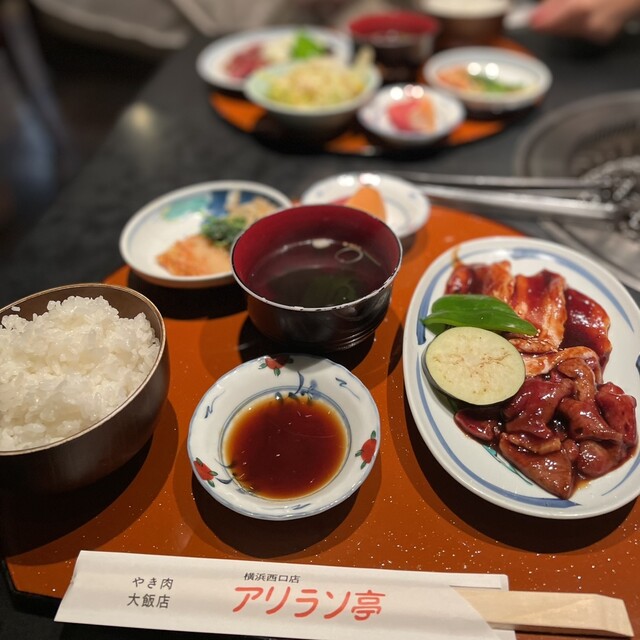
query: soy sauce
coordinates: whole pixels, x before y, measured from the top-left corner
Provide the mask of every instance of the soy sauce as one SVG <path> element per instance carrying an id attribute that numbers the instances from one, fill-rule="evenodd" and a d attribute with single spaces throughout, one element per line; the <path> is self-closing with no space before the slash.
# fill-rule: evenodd
<path id="1" fill-rule="evenodd" d="M 288 245 L 279 251 L 268 254 L 258 263 L 252 277 L 252 286 L 258 294 L 280 304 L 316 308 L 334 306 L 352 302 L 381 287 L 388 276 L 380 262 L 357 245 L 326 239 L 317 239 Z"/>
<path id="2" fill-rule="evenodd" d="M 243 488 L 264 498 L 277 499 L 296 499 L 317 491 L 333 479 L 343 465 L 347 450 L 347 430 L 335 408 L 325 401 L 317 398 L 275 395 L 260 399 L 240 411 L 229 428 L 224 444 L 224 457 L 231 473 Z"/>

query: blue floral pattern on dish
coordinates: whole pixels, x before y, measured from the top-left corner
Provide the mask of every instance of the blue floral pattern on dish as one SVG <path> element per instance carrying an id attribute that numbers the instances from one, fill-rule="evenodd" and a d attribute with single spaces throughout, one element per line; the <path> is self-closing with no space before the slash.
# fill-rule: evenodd
<path id="1" fill-rule="evenodd" d="M 172 201 L 163 207 L 161 211 L 161 217 L 167 220 L 175 220 L 188 215 L 196 213 L 202 214 L 203 217 L 207 216 L 224 217 L 228 215 L 227 208 L 227 202 L 230 191 L 210 191 L 212 192 L 199 194 Z M 256 197 L 255 193 L 242 191 L 238 191 L 239 196 L 238 201 L 240 203 L 248 202 Z M 264 196 L 260 196 L 268 200 L 272 205 L 277 207 L 278 203 Z"/>
<path id="2" fill-rule="evenodd" d="M 640 316 L 634 301 L 620 283 L 602 267 L 571 249 L 543 240 L 524 238 L 493 237 L 466 242 L 445 252 L 429 266 L 415 291 L 408 313 L 403 352 L 407 396 L 419 430 L 428 447 L 443 467 L 464 486 L 481 497 L 502 507 L 530 515 L 551 518 L 580 518 L 606 513 L 632 500 L 640 491 L 640 454 L 611 476 L 594 481 L 574 494 L 569 501 L 546 494 L 517 472 L 492 450 L 485 448 L 485 456 L 471 454 L 460 440 L 447 405 L 425 380 L 422 359 L 429 335 L 420 319 L 428 313 L 432 303 L 441 293 L 455 258 L 470 262 L 485 262 L 504 258 L 533 272 L 545 267 L 560 272 L 575 286 L 602 303 L 612 319 L 611 338 L 617 362 L 609 361 L 608 372 L 613 382 L 625 380 L 625 390 L 638 397 L 638 377 L 631 375 L 636 363 L 627 356 L 630 345 L 640 345 Z"/>
<path id="3" fill-rule="evenodd" d="M 205 394 L 196 408 L 191 421 L 187 446 L 189 458 L 196 478 L 208 493 L 225 506 L 250 517 L 269 520 L 295 519 L 317 514 L 338 504 L 354 493 L 366 479 L 377 457 L 380 441 L 380 417 L 375 402 L 364 385 L 344 367 L 321 357 L 296 354 L 282 354 L 273 356 L 265 356 L 243 363 L 220 378 Z M 225 461 L 223 446 L 225 435 L 236 415 L 249 405 L 268 396 L 304 398 L 305 402 L 318 399 L 331 406 L 345 426 L 347 439 L 345 456 L 339 471 L 329 483 L 300 499 L 273 499 L 261 497 L 241 486 L 235 479 Z"/>

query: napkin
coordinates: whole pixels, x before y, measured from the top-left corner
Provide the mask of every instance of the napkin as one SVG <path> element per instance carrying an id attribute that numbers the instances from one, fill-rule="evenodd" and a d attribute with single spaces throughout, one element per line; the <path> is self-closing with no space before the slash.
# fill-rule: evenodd
<path id="1" fill-rule="evenodd" d="M 507 578 L 499 575 L 442 573 L 338 567 L 244 560 L 224 560 L 126 553 L 82 551 L 78 557 L 71 583 L 58 609 L 55 621 L 124 627 L 279 637 L 315 640 L 344 640 L 365 637 L 369 640 L 386 640 L 390 637 L 401 637 L 405 640 L 478 640 L 514 637 L 513 633 L 494 631 L 476 611 L 453 587 L 507 588 Z"/>

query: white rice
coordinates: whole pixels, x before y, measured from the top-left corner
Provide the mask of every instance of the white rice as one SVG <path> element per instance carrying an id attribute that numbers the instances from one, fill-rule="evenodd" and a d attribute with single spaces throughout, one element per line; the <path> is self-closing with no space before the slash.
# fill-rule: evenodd
<path id="1" fill-rule="evenodd" d="M 142 312 L 132 319 L 124 318 L 101 296 L 96 299 L 73 296 L 61 302 L 50 302 L 45 313 L 29 321 L 17 315 L 4 316 L 0 328 L 0 450 L 7 451 L 29 448 L 60 440 L 77 433 L 102 419 L 122 404 L 139 386 L 151 369 L 159 353 L 159 342 L 146 316 Z"/>

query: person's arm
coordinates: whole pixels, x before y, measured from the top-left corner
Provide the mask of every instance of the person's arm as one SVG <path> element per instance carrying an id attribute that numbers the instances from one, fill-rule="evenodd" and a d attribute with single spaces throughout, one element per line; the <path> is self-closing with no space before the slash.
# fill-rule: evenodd
<path id="1" fill-rule="evenodd" d="M 640 13 L 640 0 L 544 0 L 533 12 L 530 19 L 530 25 L 535 30 L 568 37 L 580 37 L 597 43 L 604 44 L 614 39 L 622 29 L 627 21 Z"/>

